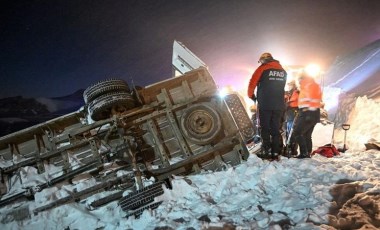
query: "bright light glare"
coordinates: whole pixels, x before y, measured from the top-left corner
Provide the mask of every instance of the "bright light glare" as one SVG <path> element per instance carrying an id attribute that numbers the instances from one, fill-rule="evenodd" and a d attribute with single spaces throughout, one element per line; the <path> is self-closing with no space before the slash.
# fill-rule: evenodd
<path id="1" fill-rule="evenodd" d="M 310 64 L 305 67 L 305 72 L 309 75 L 313 77 L 315 77 L 319 75 L 321 71 L 320 67 L 318 65 L 314 64 Z"/>
<path id="2" fill-rule="evenodd" d="M 223 98 L 227 95 L 235 91 L 234 87 L 230 85 L 228 86 L 226 86 L 220 89 L 219 90 L 219 95 L 222 99 Z"/>
<path id="3" fill-rule="evenodd" d="M 227 94 L 228 93 L 224 90 L 222 89 L 220 90 L 219 91 L 219 97 L 224 98 Z"/>

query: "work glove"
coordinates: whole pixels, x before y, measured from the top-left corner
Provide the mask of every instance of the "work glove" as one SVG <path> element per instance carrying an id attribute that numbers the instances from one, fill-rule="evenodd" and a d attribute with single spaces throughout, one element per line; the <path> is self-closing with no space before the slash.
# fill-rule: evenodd
<path id="1" fill-rule="evenodd" d="M 251 98 L 253 102 L 257 103 L 255 102 L 257 102 L 257 98 L 256 98 L 255 94 L 252 94 Z"/>

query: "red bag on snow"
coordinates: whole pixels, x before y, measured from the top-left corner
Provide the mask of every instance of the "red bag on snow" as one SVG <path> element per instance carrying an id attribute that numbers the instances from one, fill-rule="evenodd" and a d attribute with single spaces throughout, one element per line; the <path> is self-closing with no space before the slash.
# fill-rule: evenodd
<path id="1" fill-rule="evenodd" d="M 334 145 L 330 144 L 325 144 L 327 145 L 322 146 L 317 149 L 313 151 L 311 155 L 319 154 L 328 158 L 330 158 L 341 154 L 339 152 Z"/>

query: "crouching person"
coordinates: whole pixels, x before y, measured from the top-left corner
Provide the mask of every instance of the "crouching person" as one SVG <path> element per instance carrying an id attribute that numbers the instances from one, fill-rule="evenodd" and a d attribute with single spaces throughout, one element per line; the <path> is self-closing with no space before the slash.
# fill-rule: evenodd
<path id="1" fill-rule="evenodd" d="M 320 121 L 320 111 L 322 96 L 322 92 L 319 84 L 315 82 L 314 78 L 310 76 L 306 73 L 302 73 L 298 80 L 299 80 L 300 90 L 298 101 L 299 112 L 298 117 L 295 121 L 294 126 L 292 138 L 298 143 L 299 147 L 300 153 L 297 158 L 309 158 L 312 151 L 312 133 L 316 124 Z"/>

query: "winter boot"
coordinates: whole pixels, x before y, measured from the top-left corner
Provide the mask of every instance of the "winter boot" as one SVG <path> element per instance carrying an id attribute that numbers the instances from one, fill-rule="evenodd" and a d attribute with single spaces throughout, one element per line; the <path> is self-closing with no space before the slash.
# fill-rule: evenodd
<path id="1" fill-rule="evenodd" d="M 269 159 L 271 158 L 270 153 L 271 150 L 270 149 L 266 149 L 264 148 L 256 155 L 260 158 L 265 159 Z"/>
<path id="2" fill-rule="evenodd" d="M 300 155 L 295 158 L 299 158 L 298 159 L 310 158 L 310 154 L 306 153 L 301 154 L 303 153 L 300 154 Z"/>
<path id="3" fill-rule="evenodd" d="M 291 143 L 290 148 L 290 152 L 292 157 L 296 157 L 298 154 L 298 147 L 297 143 L 293 143 L 295 142 Z"/>
<path id="4" fill-rule="evenodd" d="M 295 158 L 298 158 L 300 159 L 305 158 L 310 158 L 310 156 L 308 152 L 307 147 L 305 140 L 302 136 L 297 136 L 296 138 L 297 142 L 299 145 L 300 151 L 300 155 Z"/>
<path id="5" fill-rule="evenodd" d="M 272 153 L 271 155 L 271 159 L 274 160 L 279 160 L 279 154 L 277 153 Z"/>

